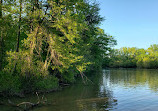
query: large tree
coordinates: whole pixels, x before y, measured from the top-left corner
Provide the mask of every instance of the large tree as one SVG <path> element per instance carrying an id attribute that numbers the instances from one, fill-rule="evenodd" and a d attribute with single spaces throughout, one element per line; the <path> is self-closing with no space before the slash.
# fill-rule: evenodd
<path id="1" fill-rule="evenodd" d="M 102 65 L 103 61 L 102 60 L 107 58 L 112 45 L 115 45 L 116 42 L 112 36 L 105 34 L 103 30 L 99 28 L 99 24 L 102 22 L 103 18 L 99 14 L 99 5 L 96 3 L 90 3 L 84 0 L 10 0 L 4 2 L 5 6 L 5 10 L 1 10 L 4 12 L 6 19 L 2 19 L 5 24 L 6 25 L 1 25 L 2 33 L 0 34 L 4 35 L 0 37 L 5 41 L 0 43 L 4 43 L 3 48 L 3 55 L 7 62 L 5 63 L 7 64 L 4 70 L 11 74 L 11 75 L 21 77 L 25 79 L 30 82 L 34 79 L 31 78 L 36 78 L 43 77 L 41 78 L 57 77 L 60 82 L 73 82 L 76 74 L 81 74 L 81 76 L 84 76 L 83 72 L 95 69 Z"/>

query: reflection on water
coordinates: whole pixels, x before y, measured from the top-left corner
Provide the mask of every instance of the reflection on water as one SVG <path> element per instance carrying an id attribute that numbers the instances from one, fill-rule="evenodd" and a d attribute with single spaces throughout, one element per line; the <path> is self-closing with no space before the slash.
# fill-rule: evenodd
<path id="1" fill-rule="evenodd" d="M 50 105 L 33 109 L 33 111 L 107 111 L 111 110 L 116 111 L 150 111 L 148 110 L 154 111 L 158 111 L 158 70 L 136 69 L 112 69 L 108 70 L 104 70 L 100 73 L 97 74 L 92 77 L 88 77 L 95 83 L 84 86 L 81 81 L 74 85 L 66 88 L 61 91 L 48 94 L 45 94 L 50 104 Z M 12 98 L 12 101 L 17 102 L 17 103 L 23 101 L 33 101 L 37 100 L 36 96 L 32 96 L 34 97 L 28 95 L 28 97 L 24 99 L 22 99 Z M 10 109 L 9 110 L 3 106 L 0 106 L 1 110 L 4 111 L 9 111 Z"/>
<path id="2" fill-rule="evenodd" d="M 139 69 L 113 69 L 108 71 L 110 72 L 108 73 L 107 74 L 105 69 L 105 73 L 102 75 L 105 75 L 105 81 L 107 81 L 107 87 L 111 88 L 111 89 L 113 92 L 113 97 L 115 97 L 118 101 L 118 105 L 115 107 L 116 109 L 116 111 L 158 111 L 158 70 Z"/>
<path id="3" fill-rule="evenodd" d="M 112 91 L 108 87 L 104 85 L 104 82 L 103 73 L 99 73 L 92 77 L 88 77 L 93 81 L 94 81 L 94 84 L 89 83 L 87 86 L 83 85 L 82 81 L 70 87 L 66 88 L 60 92 L 57 92 L 50 94 L 47 95 L 48 101 L 52 101 L 53 105 L 45 107 L 39 108 L 41 109 L 36 109 L 35 111 L 73 111 L 105 111 L 108 109 L 112 109 L 114 105 L 118 104 L 116 99 L 114 99 Z"/>
<path id="4" fill-rule="evenodd" d="M 151 90 L 155 92 L 157 92 L 158 90 L 158 70 L 144 69 L 114 69 L 116 70 L 112 69 L 114 70 L 110 70 L 110 73 L 106 74 L 106 78 L 110 78 L 110 85 L 114 85 L 128 88 L 143 87 L 147 87 Z"/>

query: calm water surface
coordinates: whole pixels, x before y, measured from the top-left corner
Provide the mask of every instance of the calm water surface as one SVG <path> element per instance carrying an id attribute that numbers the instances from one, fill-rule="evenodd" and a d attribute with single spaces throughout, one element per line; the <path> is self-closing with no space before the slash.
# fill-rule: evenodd
<path id="1" fill-rule="evenodd" d="M 89 83 L 89 84 L 85 86 L 82 82 L 76 83 L 75 85 L 66 88 L 61 91 L 48 94 L 45 94 L 46 98 L 47 98 L 50 105 L 33 109 L 33 111 L 158 111 L 158 70 L 136 69 L 112 69 L 108 70 L 104 70 L 100 73 L 99 73 L 92 77 L 88 77 L 95 83 L 93 84 Z M 10 99 L 15 102 L 28 101 L 34 102 L 38 99 L 37 98 L 36 96 L 29 96 L 24 99 L 20 99 L 14 98 Z M 8 107 L 7 109 L 5 106 L 0 106 L 0 111 L 9 111 L 14 110 Z"/>

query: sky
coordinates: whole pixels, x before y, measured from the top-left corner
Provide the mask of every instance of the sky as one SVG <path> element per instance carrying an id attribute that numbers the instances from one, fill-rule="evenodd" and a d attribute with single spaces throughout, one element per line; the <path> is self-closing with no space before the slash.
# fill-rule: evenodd
<path id="1" fill-rule="evenodd" d="M 126 47 L 130 47 L 145 48 L 146 49 L 151 46 L 150 45 L 154 44 L 158 44 L 158 0 L 98 0 L 96 1 L 100 3 L 100 15 L 103 17 L 105 17 L 105 19 L 100 26 L 103 30 L 104 28 L 105 33 L 112 35 L 117 41 L 117 46 L 114 47 L 117 48 Z"/>

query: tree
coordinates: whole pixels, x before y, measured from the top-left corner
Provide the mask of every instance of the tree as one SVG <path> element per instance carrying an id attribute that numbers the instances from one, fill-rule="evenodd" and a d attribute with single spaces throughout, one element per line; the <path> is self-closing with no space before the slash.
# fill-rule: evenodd
<path id="1" fill-rule="evenodd" d="M 109 66 L 112 67 L 123 67 L 128 68 L 132 67 L 145 68 L 158 68 L 158 58 L 157 60 L 158 56 L 157 57 L 158 53 L 158 45 L 154 44 L 155 45 L 151 45 L 147 50 L 143 49 L 139 49 L 134 47 L 132 48 L 123 47 L 123 48 L 113 50 L 110 54 L 110 62 Z"/>
<path id="2" fill-rule="evenodd" d="M 21 80 L 21 87 L 25 86 L 25 90 L 29 89 L 33 89 L 33 87 L 37 86 L 39 87 L 42 82 L 46 84 L 50 82 L 55 80 L 55 84 L 59 79 L 59 82 L 74 82 L 76 74 L 81 74 L 82 78 L 84 76 L 84 72 L 90 70 L 95 69 L 102 66 L 103 59 L 106 61 L 109 52 L 112 46 L 116 44 L 116 42 L 113 37 L 106 34 L 103 30 L 99 28 L 99 25 L 103 19 L 99 14 L 99 9 L 98 4 L 94 3 L 90 3 L 84 0 L 47 0 L 43 1 L 39 0 L 10 0 L 3 3 L 8 5 L 6 5 L 6 10 L 3 11 L 7 19 L 3 19 L 5 24 L 0 26 L 3 27 L 3 41 L 5 41 L 3 46 L 3 53 L 4 58 L 6 58 L 4 71 L 8 74 L 9 73 L 11 77 L 15 78 L 16 77 Z"/>
<path id="3" fill-rule="evenodd" d="M 19 0 L 20 7 L 19 5 L 20 9 L 19 16 L 19 21 L 18 25 L 19 23 L 18 28 L 17 41 L 16 53 L 17 52 L 19 52 L 19 45 L 20 41 L 21 27 L 21 22 L 22 16 L 21 18 L 22 12 L 22 0 Z"/>
<path id="4" fill-rule="evenodd" d="M 0 35 L 1 33 L 0 38 L 1 36 L 0 41 L 0 71 L 2 69 L 2 65 L 3 53 L 3 37 L 2 26 L 0 26 L 0 32 L 1 30 Z M 0 3 L 0 24 L 2 21 L 2 9 L 3 1 L 1 0 Z"/>

